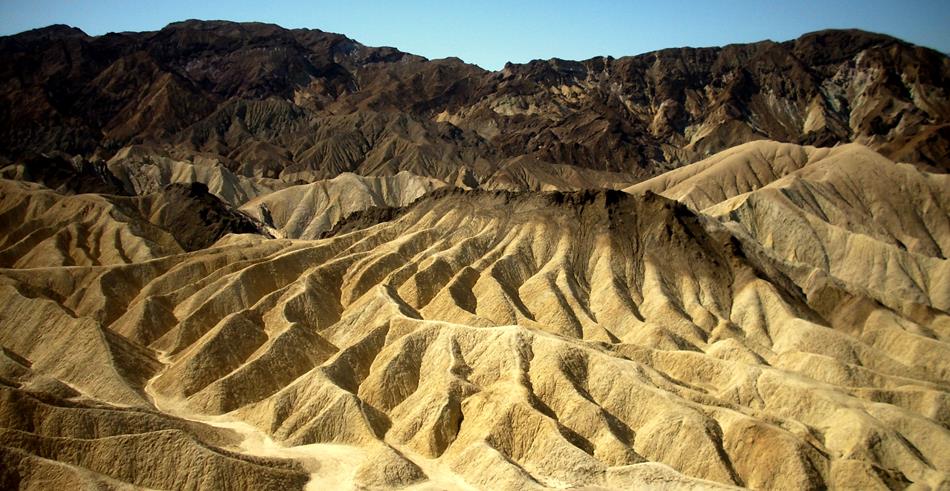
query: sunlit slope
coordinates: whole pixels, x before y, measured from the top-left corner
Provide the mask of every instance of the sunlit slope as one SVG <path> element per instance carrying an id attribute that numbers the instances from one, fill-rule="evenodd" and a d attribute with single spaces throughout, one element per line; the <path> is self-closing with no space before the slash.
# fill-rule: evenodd
<path id="1" fill-rule="evenodd" d="M 609 487 L 738 485 L 755 488 L 902 487 L 912 482 L 941 486 L 950 470 L 950 355 L 944 247 L 934 208 L 945 210 L 945 201 L 910 192 L 917 178 L 939 190 L 940 178 L 882 160 L 876 180 L 923 216 L 917 227 L 853 218 L 875 236 L 843 221 L 849 200 L 833 203 L 842 217 L 803 229 L 815 209 L 784 204 L 777 184 L 815 166 L 807 148 L 801 164 L 771 164 L 775 175 L 727 192 L 702 215 L 652 192 L 517 193 L 450 190 L 432 192 L 401 211 L 357 213 L 336 226 L 334 236 L 314 242 L 232 234 L 207 249 L 124 266 L 5 270 L 4 303 L 36 297 L 116 339 L 102 346 L 103 356 L 79 367 L 125 366 L 111 353 L 133 351 L 155 366 L 152 378 L 119 369 L 104 388 L 97 377 L 71 375 L 75 388 L 112 404 L 150 404 L 182 414 L 239 418 L 288 446 L 334 443 L 367 450 L 352 466 L 351 485 L 397 486 L 454 476 L 477 488 L 506 489 L 592 485 Z M 48 331 L 56 320 L 40 316 L 26 321 L 0 320 L 0 343 L 27 358 L 43 356 L 42 348 L 19 340 L 24 327 Z M 848 243 L 865 240 L 894 258 L 853 265 Z M 863 166 L 835 165 L 828 179 L 863 179 Z M 756 212 L 782 206 L 788 221 L 768 228 Z M 829 261 L 813 261 L 794 249 L 810 243 L 826 248 Z M 914 270 L 927 276 L 916 290 L 894 288 L 912 280 Z M 898 275 L 889 264 L 915 267 Z M 889 236 L 919 249 L 904 251 Z"/>
<path id="2" fill-rule="evenodd" d="M 865 292 L 878 301 L 904 312 L 950 309 L 950 263 L 946 262 L 950 248 L 950 176 L 923 172 L 910 165 L 894 163 L 857 143 L 825 150 L 770 142 L 755 142 L 738 147 L 708 159 L 626 189 L 633 194 L 655 191 L 724 221 L 732 230 L 764 246 L 774 258 L 820 270 Z"/>
<path id="3" fill-rule="evenodd" d="M 89 194 L 65 196 L 33 183 L 0 180 L 0 267 L 72 266 L 76 265 L 119 264 L 150 259 L 154 257 L 183 252 L 170 233 L 143 220 L 132 210 L 122 209 L 101 195 Z"/>
<path id="4" fill-rule="evenodd" d="M 5 349 L 0 354 L 0 481 L 6 489 L 200 489 L 208 488 L 301 489 L 309 477 L 300 464 L 292 461 L 245 456 L 218 448 L 235 442 L 234 435 L 227 431 L 165 415 L 151 409 L 107 405 L 86 396 L 70 384 L 40 373 L 45 367 Z M 99 366 L 81 365 L 90 374 Z M 71 362 L 82 363 L 88 360 L 71 357 Z M 109 376 L 100 373 L 104 380 Z"/>
<path id="5" fill-rule="evenodd" d="M 375 207 L 391 207 L 406 206 L 427 192 L 446 186 L 444 182 L 434 179 L 420 177 L 407 172 L 400 172 L 394 176 L 380 177 L 365 177 L 350 173 L 341 174 L 335 178 L 291 187 L 253 199 L 240 208 L 244 211 L 272 229 L 276 236 L 299 239 L 316 239 L 329 230 L 339 221 L 352 213 Z"/>
<path id="6" fill-rule="evenodd" d="M 28 268 L 83 265 L 113 265 L 147 261 L 154 258 L 205 248 L 229 233 L 266 233 L 261 225 L 248 216 L 235 210 L 210 193 L 205 185 L 198 183 L 169 185 L 152 194 L 130 197 L 89 193 L 73 195 L 60 194 L 38 184 L 0 179 L 0 267 Z"/>

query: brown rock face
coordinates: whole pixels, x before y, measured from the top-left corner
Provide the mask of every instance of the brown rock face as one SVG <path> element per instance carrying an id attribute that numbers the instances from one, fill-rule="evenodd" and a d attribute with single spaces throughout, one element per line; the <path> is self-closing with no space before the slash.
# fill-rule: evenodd
<path id="1" fill-rule="evenodd" d="M 0 39 L 0 118 L 9 122 L 0 131 L 0 147 L 11 158 L 53 150 L 110 157 L 119 147 L 136 143 L 162 145 L 181 154 L 212 153 L 241 175 L 312 181 L 351 171 L 366 175 L 393 174 L 401 170 L 442 179 L 455 178 L 463 165 L 481 182 L 528 159 L 536 165 L 559 164 L 618 172 L 639 178 L 694 161 L 740 143 L 760 139 L 823 145 L 854 141 L 864 143 L 891 158 L 946 169 L 948 158 L 950 62 L 945 55 L 885 36 L 858 31 L 823 31 L 782 43 L 768 41 L 717 48 L 677 48 L 623 58 L 595 58 L 585 61 L 541 60 L 491 73 L 456 59 L 428 60 L 390 48 L 369 48 L 340 35 L 313 30 L 287 30 L 274 25 L 190 21 L 172 24 L 159 31 L 90 37 L 76 29 L 54 26 Z"/>

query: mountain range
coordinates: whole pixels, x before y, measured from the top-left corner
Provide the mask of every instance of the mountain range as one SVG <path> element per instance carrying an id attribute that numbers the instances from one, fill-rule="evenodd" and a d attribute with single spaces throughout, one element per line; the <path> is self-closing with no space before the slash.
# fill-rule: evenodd
<path id="1" fill-rule="evenodd" d="M 595 58 L 583 61 L 539 60 L 490 72 L 456 59 L 429 60 L 390 48 L 369 48 L 341 35 L 306 29 L 286 30 L 274 25 L 185 21 L 154 32 L 109 34 L 92 38 L 76 28 L 54 26 L 0 39 L 0 116 L 6 121 L 0 143 L 8 159 L 55 151 L 107 160 L 125 146 L 138 145 L 188 161 L 210 154 L 235 173 L 292 181 L 332 178 L 343 172 L 385 176 L 402 170 L 442 179 L 461 177 L 508 187 L 538 186 L 521 175 L 538 167 L 573 166 L 575 172 L 602 171 L 616 173 L 599 181 L 640 180 L 742 143 L 760 139 L 824 146 L 845 142 L 860 142 L 894 160 L 925 164 L 944 170 L 950 154 L 950 109 L 947 91 L 950 86 L 950 63 L 946 55 L 885 36 L 858 31 L 823 31 L 780 44 L 772 41 L 718 48 L 676 48 L 622 58 Z"/>
<path id="2" fill-rule="evenodd" d="M 185 20 L 158 31 L 90 36 L 70 26 L 53 26 L 0 38 L 0 422 L 0 489 L 946 489 L 950 479 L 950 57 L 888 36 L 853 30 L 821 31 L 791 41 L 663 50 L 629 57 L 534 61 L 490 72 L 456 59 L 429 60 L 391 48 L 370 48 L 342 35 L 256 23 Z"/>

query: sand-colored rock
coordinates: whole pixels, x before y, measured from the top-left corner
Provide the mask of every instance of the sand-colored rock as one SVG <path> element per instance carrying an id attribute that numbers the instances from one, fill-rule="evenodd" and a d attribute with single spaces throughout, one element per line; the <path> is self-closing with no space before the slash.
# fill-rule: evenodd
<path id="1" fill-rule="evenodd" d="M 0 486 L 5 488 L 36 489 L 61 486 L 79 488 L 138 489 L 145 488 L 204 489 L 213 488 L 300 489 L 307 481 L 307 475 L 295 461 L 245 456 L 219 448 L 238 440 L 232 432 L 166 415 L 151 409 L 109 405 L 71 390 L 61 382 L 34 371 L 46 368 L 6 349 L 0 356 L 0 462 Z"/>
<path id="2" fill-rule="evenodd" d="M 198 182 L 206 185 L 211 193 L 236 208 L 253 198 L 287 187 L 288 183 L 276 179 L 257 176 L 247 176 L 234 172 L 225 165 L 221 158 L 202 154 L 189 154 L 176 158 L 165 151 L 146 146 L 130 146 L 120 150 L 107 162 L 108 168 L 124 185 L 127 189 L 138 195 L 152 194 L 161 190 L 170 184 L 189 184 Z"/>
<path id="3" fill-rule="evenodd" d="M 934 308 L 946 312 L 950 307 L 950 264 L 946 260 L 950 251 L 950 176 L 923 172 L 910 165 L 897 165 L 858 143 L 827 149 L 755 141 L 626 189 L 634 194 L 652 191 L 683 202 L 697 210 L 725 221 L 736 233 L 747 234 L 779 260 L 802 264 L 828 273 L 836 279 L 854 284 L 854 288 L 866 288 L 873 299 L 899 311 Z"/>
<path id="4" fill-rule="evenodd" d="M 0 356 L 0 429 L 5 483 L 36 482 L 44 476 L 61 485 L 124 484 L 174 488 L 168 462 L 187 459 L 186 484 L 206 475 L 212 486 L 279 488 L 313 485 L 371 489 L 720 488 L 784 489 L 946 487 L 950 481 L 950 321 L 947 311 L 947 178 L 889 161 L 857 145 L 822 149 L 764 142 L 747 145 L 630 189 L 561 193 L 436 189 L 399 208 L 354 213 L 321 240 L 273 239 L 251 234 L 228 234 L 206 249 L 120 264 L 0 270 L 0 344 L 13 354 Z M 373 181 L 399 200 L 421 190 L 410 176 Z M 313 202 L 309 196 L 276 196 L 287 209 Z M 300 188 L 301 192 L 329 189 L 329 182 Z M 150 458 L 145 449 L 158 449 L 167 459 Z"/>
<path id="5" fill-rule="evenodd" d="M 228 205 L 210 193 L 205 185 L 195 182 L 188 184 L 172 184 L 155 193 L 134 197 L 94 194 L 63 195 L 38 184 L 0 179 L 0 266 L 20 268 L 83 265 L 114 265 L 145 261 L 155 258 L 206 248 L 227 234 L 249 233 L 270 236 L 264 225 Z"/>
<path id="6" fill-rule="evenodd" d="M 375 207 L 399 207 L 408 205 L 427 192 L 446 186 L 444 182 L 436 179 L 419 177 L 404 171 L 393 176 L 383 177 L 364 177 L 349 173 L 341 174 L 335 178 L 291 187 L 253 199 L 242 206 L 241 210 L 271 228 L 276 236 L 298 239 L 315 239 L 331 229 L 342 219 L 356 212 Z"/>
<path id="7" fill-rule="evenodd" d="M 63 196 L 37 184 L 16 181 L 0 180 L 0 266 L 21 268 L 51 266 L 118 264 L 145 260 L 184 251 L 170 233 L 142 219 L 134 210 L 121 208 L 105 197 L 98 195 Z"/>

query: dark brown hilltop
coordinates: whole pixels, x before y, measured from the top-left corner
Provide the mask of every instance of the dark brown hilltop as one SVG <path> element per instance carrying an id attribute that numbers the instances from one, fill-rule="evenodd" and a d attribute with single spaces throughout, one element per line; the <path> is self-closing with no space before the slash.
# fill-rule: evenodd
<path id="1" fill-rule="evenodd" d="M 0 147 L 8 159 L 53 151 L 109 158 L 126 145 L 145 145 L 184 160 L 210 154 L 241 175 L 312 181 L 350 171 L 365 175 L 388 175 L 403 170 L 444 180 L 465 171 L 480 182 L 501 181 L 507 187 L 540 187 L 516 176 L 526 172 L 566 172 L 562 166 L 578 167 L 566 181 L 637 180 L 699 159 L 735 145 L 758 139 L 827 146 L 842 142 L 860 142 L 895 160 L 929 165 L 946 170 L 950 148 L 950 60 L 943 54 L 886 36 L 853 30 L 816 32 L 788 42 L 767 41 L 716 48 L 676 48 L 622 58 L 595 58 L 583 61 L 539 60 L 490 72 L 456 59 L 429 60 L 390 48 L 370 48 L 339 34 L 254 23 L 189 21 L 171 24 L 159 31 L 88 36 L 78 29 L 57 25 L 0 39 L 0 118 L 7 122 L 0 133 Z M 590 176 L 587 170 L 620 172 L 626 176 Z"/>

